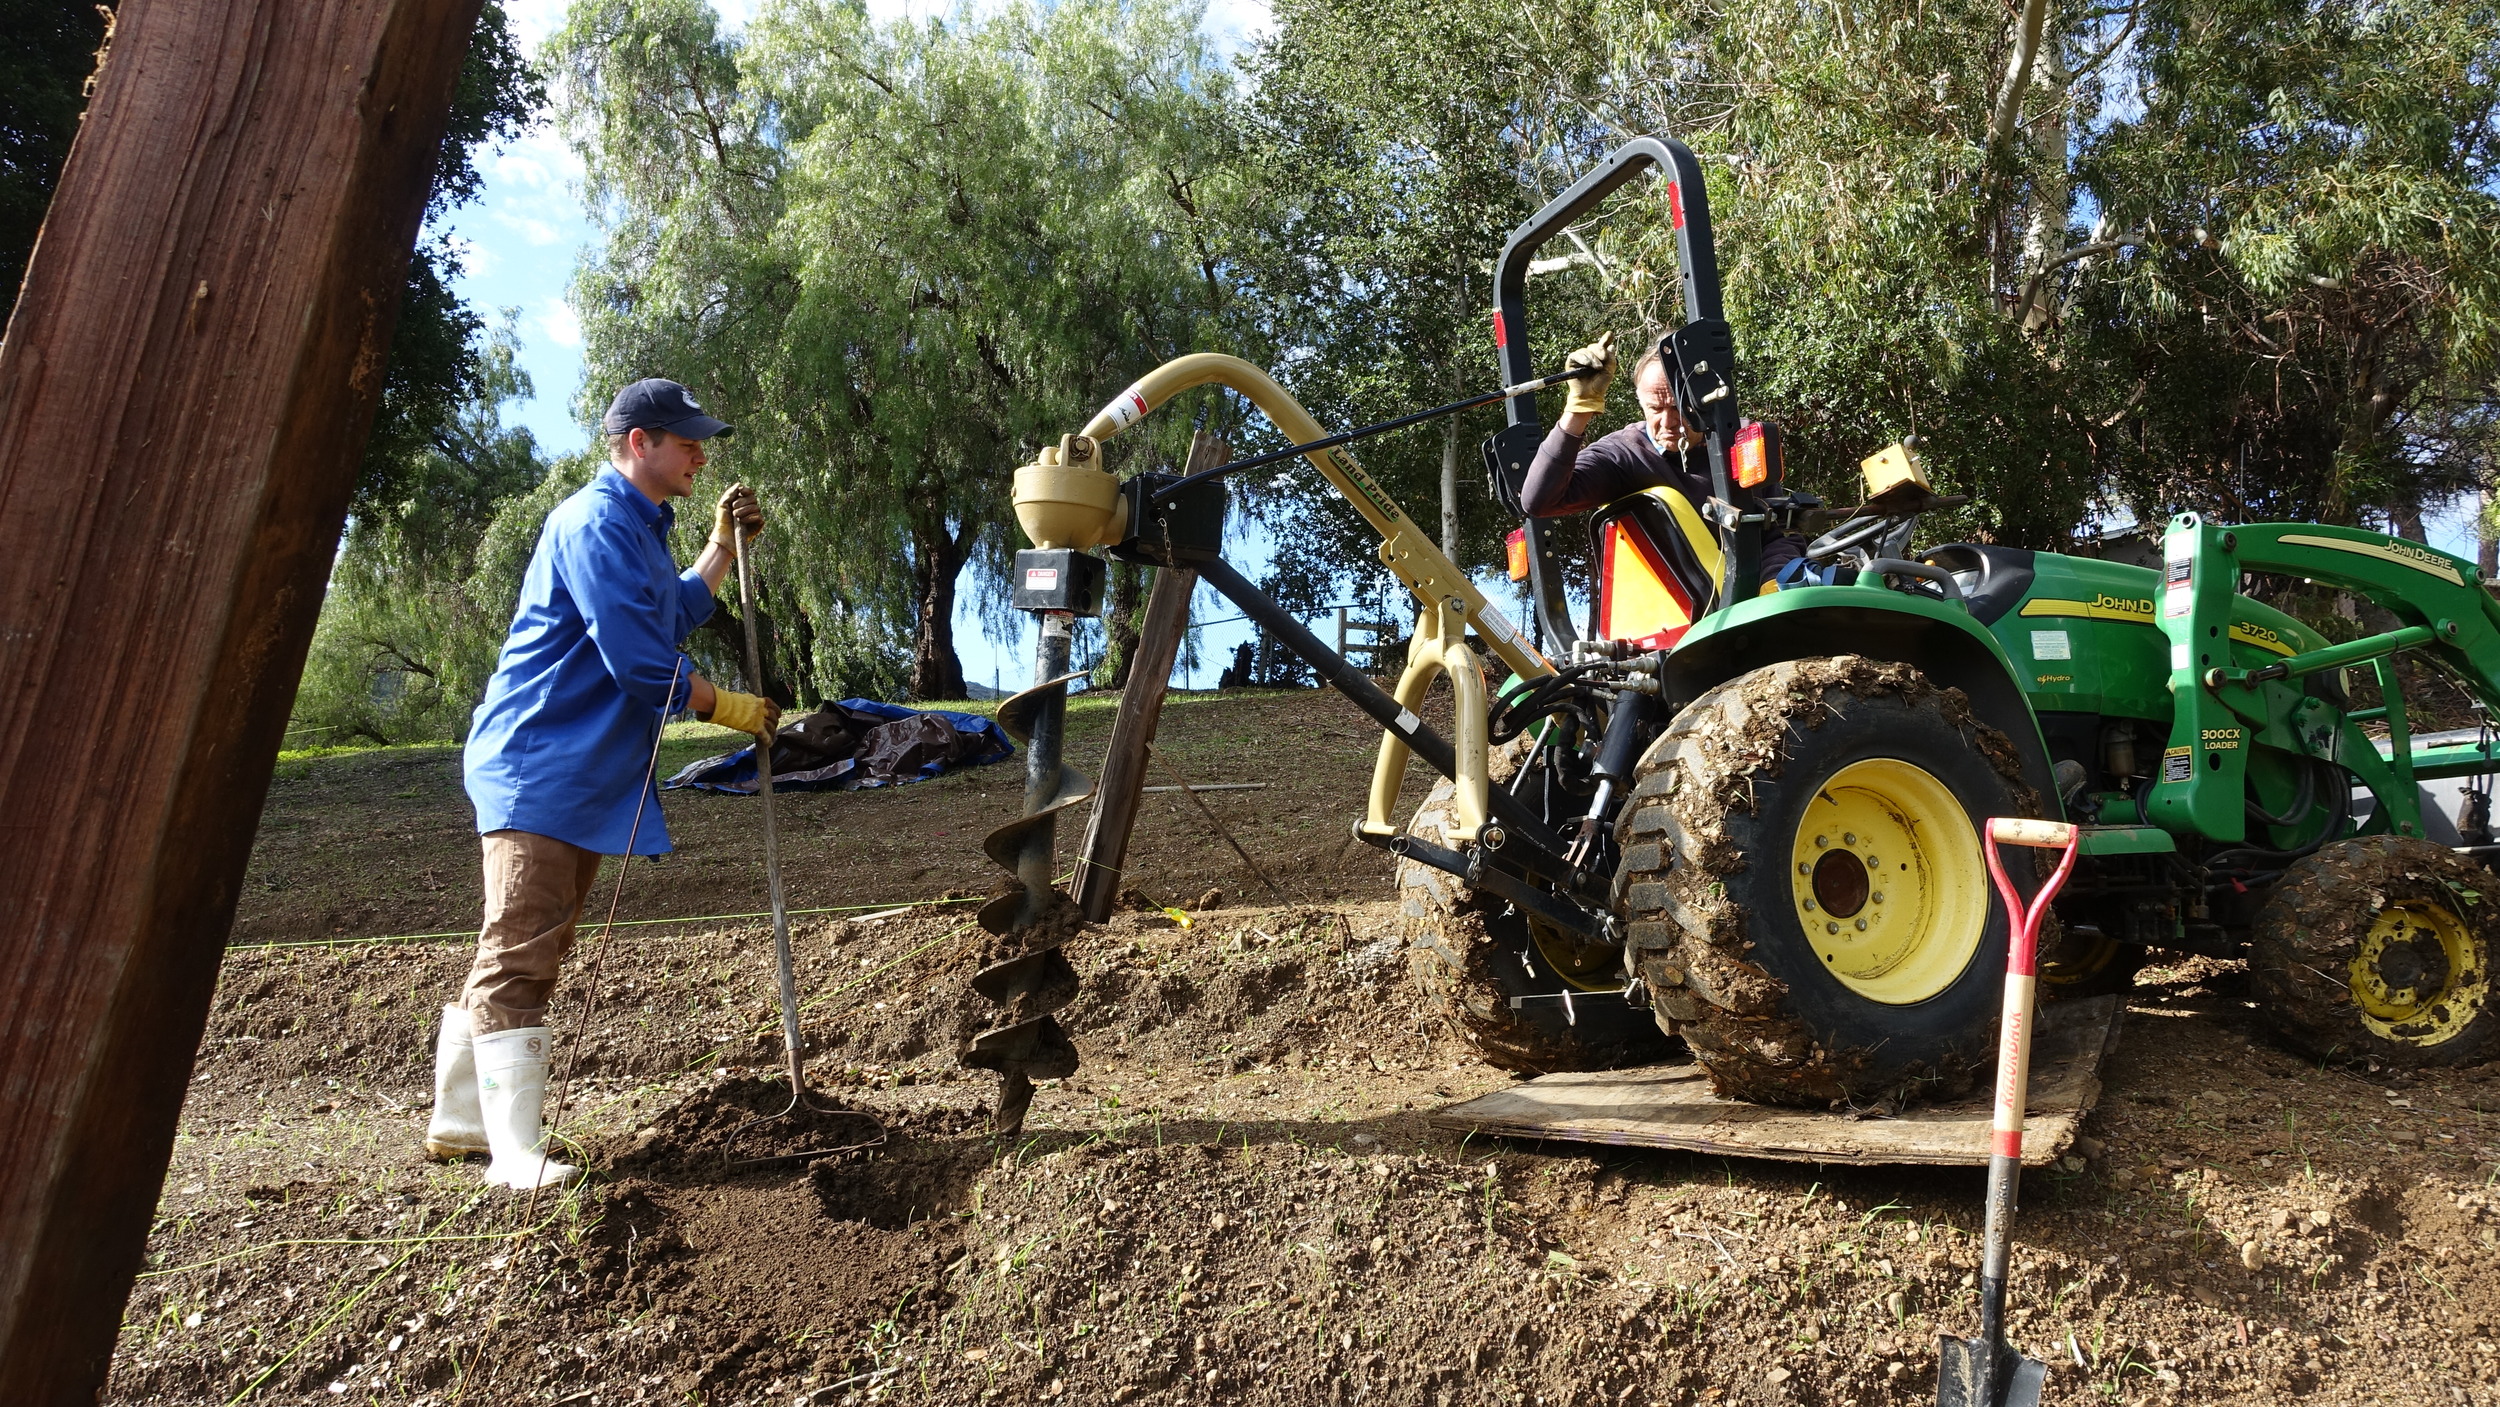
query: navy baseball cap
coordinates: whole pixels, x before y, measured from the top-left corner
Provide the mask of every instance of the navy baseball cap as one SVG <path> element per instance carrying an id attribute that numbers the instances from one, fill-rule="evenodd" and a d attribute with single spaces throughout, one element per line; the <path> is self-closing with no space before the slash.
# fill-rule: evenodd
<path id="1" fill-rule="evenodd" d="M 734 433 L 728 424 L 704 413 L 699 403 L 683 385 L 666 379 L 650 378 L 634 382 L 618 392 L 604 418 L 603 431 L 609 434 L 621 434 L 636 428 L 663 430 L 696 441 Z"/>

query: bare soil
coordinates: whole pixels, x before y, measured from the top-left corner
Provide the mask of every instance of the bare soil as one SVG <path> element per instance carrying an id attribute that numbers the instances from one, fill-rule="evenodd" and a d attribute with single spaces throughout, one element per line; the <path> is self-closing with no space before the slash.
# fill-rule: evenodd
<path id="1" fill-rule="evenodd" d="M 1195 814 L 1150 803 L 1129 877 L 1157 903 L 1236 895 L 1186 919 L 1130 911 L 1070 942 L 1085 986 L 1064 1015 L 1086 1065 L 1040 1091 L 1024 1138 L 1000 1145 L 983 1132 L 994 1080 L 953 1060 L 990 1009 L 964 986 L 983 945 L 966 906 L 929 905 L 871 921 L 811 916 L 796 931 L 814 1111 L 746 1128 L 787 1105 L 766 926 L 729 921 L 626 929 L 578 955 L 551 1019 L 571 1072 L 560 1133 L 595 1171 L 583 1189 L 529 1198 L 480 1190 L 476 1168 L 422 1160 L 433 1024 L 469 956 L 460 942 L 239 947 L 230 955 L 107 1397 L 111 1402 L 710 1403 L 1883 1403 L 1933 1402 L 1936 1332 L 1971 1332 L 1980 1173 L 1822 1168 L 1571 1145 L 1494 1144 L 1432 1129 L 1432 1111 L 1506 1082 L 1430 1016 L 1409 984 L 1384 857 L 1341 841 L 1367 779 L 1372 736 L 1333 694 L 1174 700 L 1164 745 L 1193 779 L 1273 783 L 1208 800 L 1295 900 L 1243 904 L 1245 873 Z M 2258 1034 L 2241 965 L 2202 959 L 2144 974 L 2079 1157 L 2027 1180 L 2015 1255 L 2014 1336 L 2052 1366 L 2050 1401 L 2500 1403 L 2500 1080 L 2491 1069 L 2400 1075 L 2305 1064 Z M 419 749 L 304 759 L 272 797 L 237 942 L 451 930 L 475 923 L 474 864 L 453 753 Z M 799 907 L 896 903 L 988 888 L 978 834 L 1013 813 L 1017 788 L 1003 767 L 903 789 L 795 801 L 790 886 Z M 679 917 L 760 909 L 750 800 L 671 794 L 680 858 L 631 870 L 625 917 Z M 1108 708 L 1079 709 L 1075 756 L 1099 755 Z M 738 1160 L 846 1149 L 762 1166 Z"/>

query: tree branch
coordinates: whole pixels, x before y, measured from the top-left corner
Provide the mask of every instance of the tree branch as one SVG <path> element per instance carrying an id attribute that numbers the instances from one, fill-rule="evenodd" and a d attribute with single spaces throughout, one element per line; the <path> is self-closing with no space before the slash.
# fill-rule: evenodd
<path id="1" fill-rule="evenodd" d="M 2045 23 L 2048 0 L 2025 0 L 2015 26 L 2013 52 L 2010 58 L 2007 79 L 1989 128 L 1986 149 L 1990 157 L 2000 153 L 2012 138 L 2018 125 L 2023 101 L 2029 87 L 2032 68 L 2037 56 Z"/>
<path id="2" fill-rule="evenodd" d="M 2117 36 L 2074 71 L 2070 78 L 2079 79 L 2089 74 L 2106 62 L 2125 44 L 2140 18 L 2141 0 L 2136 0 L 2125 10 L 2126 20 Z M 2103 10 L 2092 18 L 2105 19 L 2112 12 Z"/>

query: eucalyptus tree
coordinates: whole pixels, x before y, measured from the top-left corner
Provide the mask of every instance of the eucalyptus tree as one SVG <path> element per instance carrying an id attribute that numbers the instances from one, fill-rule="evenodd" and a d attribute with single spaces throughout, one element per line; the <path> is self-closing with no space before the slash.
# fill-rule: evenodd
<path id="1" fill-rule="evenodd" d="M 1597 152 L 1584 121 L 1554 91 L 1525 80 L 1516 21 L 1510 8 L 1476 1 L 1386 7 L 1347 0 L 1283 0 L 1248 68 L 1256 79 L 1243 128 L 1264 198 L 1262 219 L 1241 262 L 1275 343 L 1285 350 L 1279 374 L 1324 423 L 1349 426 L 1452 400 L 1495 384 L 1491 268 L 1509 229 Z M 1499 560 L 1500 513 L 1483 491 L 1475 441 L 1501 421 L 1494 407 L 1365 444 L 1363 462 L 1407 506 L 1428 516 L 1437 502 L 1443 550 L 1464 564 Z M 1280 481 L 1259 505 L 1280 531 L 1277 584 L 1289 601 L 1314 607 L 1347 580 L 1378 582 L 1375 542 L 1359 518 L 1315 480 Z M 1600 313 L 1568 280 L 1538 291 L 1556 347 L 1587 340 Z"/>
<path id="2" fill-rule="evenodd" d="M 566 77 L 565 113 L 610 236 L 576 286 L 596 385 L 643 375 L 675 376 L 740 428 L 721 461 L 766 494 L 775 514 L 766 595 L 784 620 L 782 662 L 814 693 L 901 685 L 923 698 L 963 696 L 953 625 L 958 580 L 969 563 L 995 571 L 1015 543 L 1007 502 L 1010 470 L 1153 364 L 1211 340 L 1228 298 L 1219 235 L 1236 195 L 1225 126 L 1229 78 L 1197 33 L 1197 11 L 1176 4 L 1087 2 L 879 25 L 859 5 L 792 0 L 766 7 L 742 37 L 722 35 L 709 9 L 691 0 L 588 0 L 552 44 Z M 1120 454 L 1175 457 L 1189 425 L 1164 416 Z"/>
<path id="3" fill-rule="evenodd" d="M 1838 493 L 1857 454 L 1903 431 L 1920 433 L 1947 481 L 1980 495 L 1967 526 L 2003 539 L 2053 546 L 2098 517 L 2196 507 L 2242 516 L 2351 518 L 2368 508 L 2417 533 L 2421 502 L 2491 478 L 2494 296 L 2500 295 L 2493 118 L 2500 17 L 2469 0 L 2399 0 L 2353 7 L 2278 0 L 1876 0 L 1675 7 L 1594 0 L 1594 22 L 1560 26 L 1534 50 L 1541 78 L 1615 135 L 1665 129 L 1693 143 L 1708 160 L 1721 261 L 1754 406 L 1789 423 L 1792 466 Z M 1591 238 L 1616 252 L 1636 307 L 1655 319 L 1672 293 L 1664 211 L 1636 196 Z"/>

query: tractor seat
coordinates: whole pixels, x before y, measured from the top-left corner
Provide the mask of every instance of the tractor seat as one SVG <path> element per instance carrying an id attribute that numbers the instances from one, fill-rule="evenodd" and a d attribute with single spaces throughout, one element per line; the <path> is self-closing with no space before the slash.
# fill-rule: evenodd
<path id="1" fill-rule="evenodd" d="M 1961 587 L 1969 613 L 1982 624 L 1991 624 L 2015 608 L 2033 583 L 2035 554 L 2029 550 L 1986 544 L 1957 543 L 1934 548 L 1923 553 L 1924 560 L 1949 572 Z"/>
<path id="2" fill-rule="evenodd" d="M 1630 641 L 1643 650 L 1671 648 L 1712 600 L 1722 566 L 1717 538 L 1684 495 L 1669 488 L 1651 488 L 1608 504 L 1590 518 L 1592 556 L 1598 584 L 1591 600 L 1591 636 L 1600 639 Z"/>

